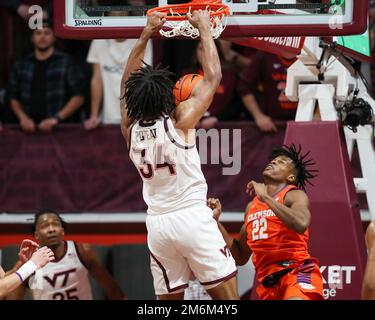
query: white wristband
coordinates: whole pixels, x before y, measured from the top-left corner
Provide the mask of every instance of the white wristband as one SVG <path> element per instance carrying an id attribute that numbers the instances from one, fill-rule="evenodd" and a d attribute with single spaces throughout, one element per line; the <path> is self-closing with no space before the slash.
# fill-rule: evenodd
<path id="1" fill-rule="evenodd" d="M 29 261 L 25 263 L 22 267 L 19 268 L 16 272 L 22 281 L 22 282 L 26 279 L 32 274 L 36 271 L 37 267 L 33 261 L 29 260 Z"/>

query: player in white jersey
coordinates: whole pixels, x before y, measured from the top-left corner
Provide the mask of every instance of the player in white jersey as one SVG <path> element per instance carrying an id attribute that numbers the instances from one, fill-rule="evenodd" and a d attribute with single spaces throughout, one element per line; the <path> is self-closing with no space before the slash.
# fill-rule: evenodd
<path id="1" fill-rule="evenodd" d="M 109 299 L 113 299 L 120 300 L 126 298 L 116 283 L 100 262 L 95 250 L 89 245 L 63 240 L 65 223 L 56 211 L 50 210 L 42 210 L 36 214 L 33 229 L 34 235 L 41 246 L 46 246 L 52 250 L 55 256 L 55 260 L 31 275 L 27 284 L 32 296 L 36 300 L 92 300 L 92 295 L 88 275 L 90 273 L 103 289 Z M 26 283 L 16 289 L 8 298 L 15 299 L 23 299 L 26 287 Z"/>
<path id="2" fill-rule="evenodd" d="M 199 155 L 195 146 L 195 127 L 209 106 L 221 79 L 221 69 L 218 54 L 210 32 L 208 11 L 198 10 L 188 15 L 189 22 L 199 29 L 202 45 L 202 56 L 204 76 L 194 89 L 189 99 L 182 102 L 176 107 L 172 89 L 174 85 L 170 78 L 171 73 L 165 69 L 155 68 L 142 63 L 147 42 L 153 33 L 159 31 L 165 22 L 164 13 L 155 13 L 148 17 L 147 24 L 131 53 L 121 82 L 121 130 L 129 148 L 130 157 L 137 168 L 143 181 L 143 197 L 148 206 L 148 216 L 146 222 L 148 233 L 148 244 L 151 256 L 151 270 L 153 275 L 155 291 L 159 299 L 183 299 L 184 291 L 191 279 L 197 278 L 213 299 L 238 299 L 235 276 L 237 271 L 234 261 L 212 215 L 212 210 L 206 206 L 207 186 L 201 167 Z"/>
<path id="3" fill-rule="evenodd" d="M 28 283 L 32 296 L 33 300 L 92 300 L 91 286 L 88 277 L 88 270 L 80 259 L 77 246 L 77 244 L 72 241 L 65 241 L 66 252 L 62 258 L 55 263 L 51 263 L 36 272 L 30 276 Z"/>
<path id="4" fill-rule="evenodd" d="M 15 266 L 12 270 L 5 273 L 0 265 L 0 300 L 5 298 L 10 293 L 23 283 L 30 275 L 38 269 L 43 268 L 47 264 L 54 259 L 53 253 L 48 247 L 39 248 L 39 245 L 33 241 L 25 238 L 22 242 L 18 255 L 20 260 L 19 265 Z"/>

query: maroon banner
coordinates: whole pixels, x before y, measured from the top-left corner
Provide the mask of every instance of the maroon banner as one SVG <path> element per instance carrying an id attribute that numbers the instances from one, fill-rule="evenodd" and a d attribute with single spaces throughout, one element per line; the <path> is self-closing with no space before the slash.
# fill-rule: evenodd
<path id="1" fill-rule="evenodd" d="M 82 126 L 67 125 L 59 127 L 54 133 L 29 135 L 22 132 L 17 128 L 7 127 L 0 134 L 0 212 L 32 212 L 39 208 L 53 208 L 62 212 L 130 212 L 145 211 L 146 207 L 142 197 L 142 183 L 138 173 L 128 156 L 126 145 L 118 126 L 104 126 L 91 132 L 85 131 Z M 209 151 L 208 162 L 217 164 L 203 164 L 202 167 L 209 186 L 209 196 L 220 197 L 226 211 L 243 211 L 248 201 L 245 191 L 245 186 L 249 179 L 261 180 L 261 174 L 268 160 L 268 154 L 272 148 L 281 145 L 284 135 L 285 123 L 279 123 L 279 133 L 269 135 L 261 133 L 252 122 L 237 122 L 235 123 L 221 123 L 218 127 L 219 144 L 212 146 L 215 154 L 219 156 L 219 161 L 213 161 Z M 221 155 L 221 149 L 225 150 L 225 155 L 233 155 L 240 156 L 240 171 L 233 175 L 223 175 L 223 169 L 232 167 Z M 234 130 L 240 130 L 241 141 L 235 141 Z M 224 138 L 225 128 L 229 133 L 229 139 Z"/>
<path id="2" fill-rule="evenodd" d="M 289 59 L 296 57 L 301 51 L 304 45 L 305 37 L 252 37 L 248 38 L 234 38 L 230 40 L 242 46 L 252 47 L 257 49 L 263 51 L 278 55 L 283 57 Z"/>

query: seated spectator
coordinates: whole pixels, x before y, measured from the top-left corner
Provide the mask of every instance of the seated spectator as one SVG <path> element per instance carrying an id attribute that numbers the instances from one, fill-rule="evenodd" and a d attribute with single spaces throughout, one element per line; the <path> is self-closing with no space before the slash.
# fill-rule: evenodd
<path id="1" fill-rule="evenodd" d="M 37 129 L 43 132 L 51 132 L 57 124 L 64 121 L 73 122 L 79 121 L 79 116 L 76 112 L 84 103 L 82 76 L 80 69 L 75 66 L 72 57 L 56 50 L 54 46 L 55 38 L 52 29 L 48 23 L 44 21 L 43 28 L 34 30 L 32 34 L 32 41 L 34 48 L 34 52 L 14 65 L 11 76 L 9 88 L 10 104 L 13 111 L 19 120 L 22 130 L 29 133 L 34 133 Z"/>
<path id="2" fill-rule="evenodd" d="M 120 86 L 122 75 L 126 65 L 129 55 L 137 40 L 138 39 L 116 39 L 114 40 L 93 40 L 90 47 L 89 53 L 87 58 L 87 62 L 91 63 L 93 70 L 91 82 L 91 107 L 90 116 L 84 125 L 87 130 L 96 129 L 100 122 L 100 108 L 103 97 L 102 118 L 103 124 L 119 124 L 121 119 L 119 103 L 120 103 Z M 144 60 L 147 64 L 152 65 L 152 60 L 153 50 L 151 40 L 147 45 Z M 124 15 L 124 12 L 111 12 L 112 16 Z"/>
<path id="3" fill-rule="evenodd" d="M 100 262 L 97 253 L 89 244 L 77 243 L 70 241 L 64 241 L 63 237 L 65 233 L 65 223 L 57 212 L 52 210 L 41 210 L 35 216 L 33 228 L 34 235 L 40 246 L 45 246 L 51 249 L 55 257 L 55 261 L 51 262 L 31 276 L 27 282 L 34 300 L 92 300 L 92 294 L 88 274 L 90 273 L 104 290 L 109 299 L 118 300 L 126 299 L 121 290 L 107 271 Z M 24 283 L 9 295 L 7 299 L 23 299 L 26 287 L 26 283 Z"/>
<path id="4" fill-rule="evenodd" d="M 222 79 L 211 104 L 205 115 L 200 122 L 200 126 L 205 129 L 209 129 L 215 126 L 216 123 L 220 120 L 232 120 L 237 110 L 239 110 L 238 106 L 241 102 L 237 99 L 236 101 L 237 93 L 237 83 L 238 79 L 236 70 L 230 62 L 226 61 L 219 41 L 215 41 L 216 47 L 217 47 L 222 69 Z M 196 48 L 196 52 L 191 64 L 193 66 L 185 71 L 184 74 L 191 73 L 197 73 L 203 75 L 203 72 L 201 64 L 202 58 L 202 44 L 199 42 Z"/>
<path id="5" fill-rule="evenodd" d="M 298 104 L 289 100 L 285 95 L 287 72 L 288 67 L 295 62 L 295 59 L 288 59 L 260 51 L 252 57 L 252 61 L 248 66 L 241 74 L 239 84 L 239 91 L 244 105 L 254 119 L 256 124 L 261 131 L 266 132 L 276 132 L 277 130 L 273 120 L 294 120 Z M 263 101 L 257 101 L 255 94 L 258 88 Z M 259 88 L 259 83 L 262 86 Z"/>

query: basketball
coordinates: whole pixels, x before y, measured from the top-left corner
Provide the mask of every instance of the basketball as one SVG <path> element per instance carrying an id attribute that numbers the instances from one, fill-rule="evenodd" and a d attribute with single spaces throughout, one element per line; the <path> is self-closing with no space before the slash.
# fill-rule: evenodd
<path id="1" fill-rule="evenodd" d="M 203 79 L 203 76 L 202 76 L 198 74 L 187 74 L 183 76 L 176 82 L 176 83 L 173 90 L 177 105 L 181 102 L 186 100 L 190 98 L 192 91 L 199 81 Z"/>

